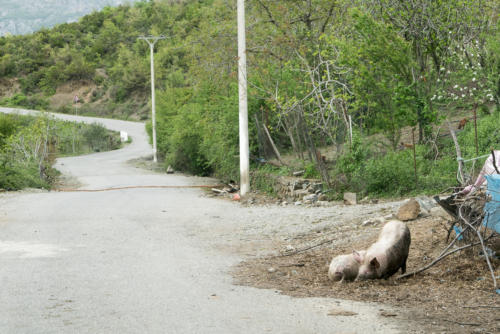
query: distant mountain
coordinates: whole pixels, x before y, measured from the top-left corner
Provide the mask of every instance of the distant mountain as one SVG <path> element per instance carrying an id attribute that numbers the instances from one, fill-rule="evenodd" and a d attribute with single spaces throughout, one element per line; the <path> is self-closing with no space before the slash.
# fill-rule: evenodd
<path id="1" fill-rule="evenodd" d="M 137 2 L 129 0 L 0 0 L 0 36 L 11 34 L 15 35 L 31 33 L 42 28 L 49 28 L 57 24 L 77 21 L 81 17 L 92 12 L 94 10 L 99 10 L 106 6 L 117 6 L 121 4 Z"/>

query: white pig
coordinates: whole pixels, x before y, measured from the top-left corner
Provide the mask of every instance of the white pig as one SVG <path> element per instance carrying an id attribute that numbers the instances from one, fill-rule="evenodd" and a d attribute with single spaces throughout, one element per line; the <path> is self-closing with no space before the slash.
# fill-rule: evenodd
<path id="1" fill-rule="evenodd" d="M 334 258 L 332 260 L 329 267 L 328 276 L 330 280 L 343 282 L 344 281 L 351 281 L 355 279 L 358 275 L 359 264 L 356 260 L 353 254 L 348 254 L 346 255 L 341 255 Z M 360 251 L 356 253 L 361 256 L 366 252 L 364 251 Z"/>
<path id="2" fill-rule="evenodd" d="M 404 274 L 406 270 L 406 263 L 409 251 L 411 240 L 410 232 L 407 226 L 401 221 L 394 220 L 389 222 L 384 225 L 377 241 L 368 248 L 365 254 L 361 254 L 355 251 L 352 253 L 359 266 L 358 275 L 356 279 L 369 279 L 384 278 L 386 279 L 394 274 L 401 268 Z"/>

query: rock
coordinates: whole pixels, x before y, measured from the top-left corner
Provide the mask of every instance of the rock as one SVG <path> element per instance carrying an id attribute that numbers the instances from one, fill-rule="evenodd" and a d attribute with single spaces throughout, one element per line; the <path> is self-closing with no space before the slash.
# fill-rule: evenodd
<path id="1" fill-rule="evenodd" d="M 330 206 L 330 202 L 326 201 L 321 201 L 319 200 L 315 203 L 319 206 L 324 207 Z"/>
<path id="2" fill-rule="evenodd" d="M 287 245 L 286 247 L 286 251 L 289 252 L 291 252 L 295 250 L 295 248 L 291 245 Z"/>
<path id="3" fill-rule="evenodd" d="M 173 174 L 174 172 L 174 168 L 173 170 L 172 166 L 169 165 L 166 172 L 168 174 Z"/>
<path id="4" fill-rule="evenodd" d="M 308 190 L 306 189 L 299 189 L 301 190 L 297 190 L 293 191 L 292 196 L 294 196 L 296 198 L 300 198 L 300 199 L 310 194 Z"/>
<path id="5" fill-rule="evenodd" d="M 304 203 L 312 203 L 317 201 L 318 200 L 318 196 L 315 194 L 309 194 L 311 195 L 304 196 L 303 199 Z"/>
<path id="6" fill-rule="evenodd" d="M 381 310 L 380 315 L 386 317 L 396 317 L 397 315 L 397 313 L 385 311 L 386 310 Z"/>
<path id="7" fill-rule="evenodd" d="M 419 216 L 419 217 L 423 218 L 428 217 L 430 216 L 430 212 L 422 208 L 421 209 Z"/>
<path id="8" fill-rule="evenodd" d="M 380 224 L 384 224 L 386 221 L 387 220 L 383 217 L 376 217 L 378 218 L 374 218 L 366 220 L 363 223 L 362 221 L 362 226 L 367 226 L 371 225 L 376 226 Z"/>
<path id="9" fill-rule="evenodd" d="M 343 197 L 344 201 L 344 204 L 351 205 L 355 205 L 357 204 L 357 200 L 356 197 L 357 197 L 356 193 L 346 192 Z"/>
<path id="10" fill-rule="evenodd" d="M 303 189 L 303 185 L 304 181 L 302 180 L 296 180 L 296 182 L 295 180 L 291 186 L 291 188 L 292 192 L 296 190 Z"/>
<path id="11" fill-rule="evenodd" d="M 416 219 L 418 216 L 420 212 L 420 206 L 418 202 L 414 199 L 410 199 L 410 200 L 403 204 L 399 209 L 396 216 L 399 220 L 403 221 L 407 221 Z"/>
<path id="12" fill-rule="evenodd" d="M 450 218 L 450 216 L 442 207 L 438 206 L 435 207 L 429 210 L 429 212 L 433 217 Z"/>
<path id="13" fill-rule="evenodd" d="M 328 197 L 326 194 L 321 194 L 318 196 L 318 200 L 321 201 L 328 201 L 329 198 Z"/>
<path id="14" fill-rule="evenodd" d="M 303 204 L 302 201 L 298 201 L 294 202 L 295 207 L 296 206 L 299 206 Z"/>
<path id="15" fill-rule="evenodd" d="M 280 204 L 283 206 L 287 206 L 288 204 L 288 202 L 286 201 L 284 201 Z"/>
<path id="16" fill-rule="evenodd" d="M 416 198 L 416 199 L 420 206 L 421 210 L 426 212 L 430 212 L 431 209 L 437 206 L 437 204 L 435 200 L 429 197 L 425 196 L 423 196 Z"/>
<path id="17" fill-rule="evenodd" d="M 314 189 L 314 192 L 317 192 L 322 190 L 323 188 L 323 184 L 321 183 L 312 183 L 310 187 Z"/>
<path id="18" fill-rule="evenodd" d="M 269 273 L 273 273 L 276 272 L 276 269 L 272 267 L 271 266 L 268 270 Z"/>
<path id="19" fill-rule="evenodd" d="M 303 170 L 299 171 L 293 172 L 293 176 L 298 177 L 298 176 L 302 176 L 305 172 L 305 170 Z"/>
<path id="20" fill-rule="evenodd" d="M 369 202 L 370 200 L 368 196 L 364 197 L 360 202 L 362 204 L 370 203 Z"/>
<path id="21" fill-rule="evenodd" d="M 350 311 L 345 310 L 343 309 L 337 308 L 329 311 L 327 315 L 330 316 L 354 316 L 358 314 L 358 313 Z"/>

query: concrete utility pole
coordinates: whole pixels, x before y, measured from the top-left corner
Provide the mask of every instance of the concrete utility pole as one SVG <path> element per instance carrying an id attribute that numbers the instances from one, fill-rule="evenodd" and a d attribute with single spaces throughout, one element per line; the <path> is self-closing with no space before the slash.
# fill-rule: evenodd
<path id="1" fill-rule="evenodd" d="M 154 68 L 154 47 L 158 40 L 165 39 L 165 36 L 161 35 L 162 36 L 141 36 L 137 38 L 144 40 L 149 44 L 150 48 L 150 54 L 151 76 L 151 82 L 152 104 L 152 120 L 153 152 L 153 160 L 156 164 L 157 160 L 157 152 L 156 131 L 156 127 L 155 104 L 155 91 Z"/>
<path id="2" fill-rule="evenodd" d="M 237 0 L 237 13 L 238 35 L 238 63 L 239 73 L 238 77 L 239 81 L 239 129 L 240 151 L 240 193 L 243 197 L 250 189 L 249 166 L 249 148 L 248 125 L 247 85 L 246 50 L 245 17 L 245 7 L 244 0 Z"/>

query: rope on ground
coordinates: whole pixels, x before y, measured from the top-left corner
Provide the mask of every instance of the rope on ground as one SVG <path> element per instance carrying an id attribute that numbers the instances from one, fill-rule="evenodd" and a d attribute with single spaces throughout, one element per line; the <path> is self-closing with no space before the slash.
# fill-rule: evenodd
<path id="1" fill-rule="evenodd" d="M 56 189 L 55 192 L 100 192 L 120 190 L 133 189 L 179 189 L 202 188 L 214 188 L 221 187 L 221 185 L 197 185 L 185 186 L 163 185 L 147 185 L 145 186 L 133 186 L 117 187 L 98 189 Z"/>

